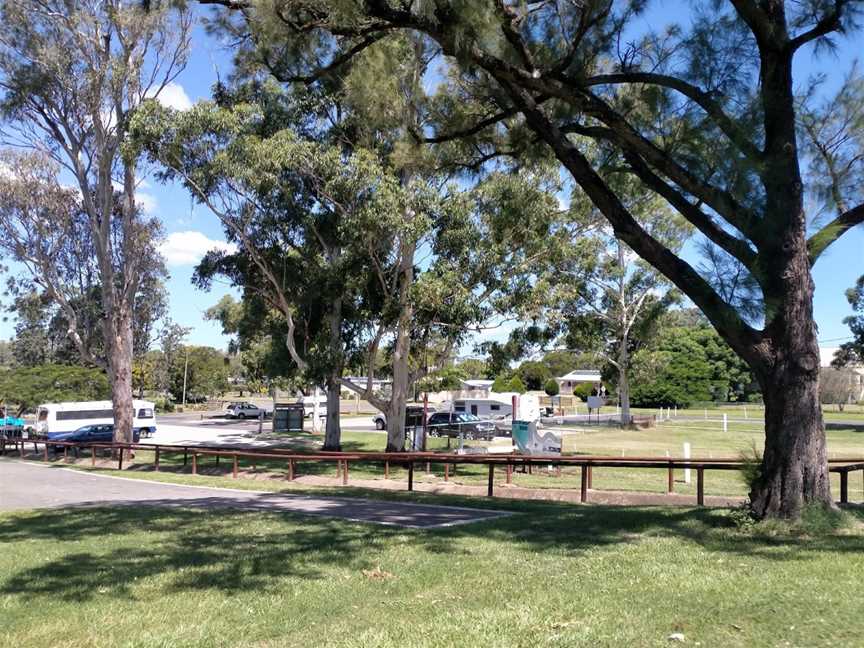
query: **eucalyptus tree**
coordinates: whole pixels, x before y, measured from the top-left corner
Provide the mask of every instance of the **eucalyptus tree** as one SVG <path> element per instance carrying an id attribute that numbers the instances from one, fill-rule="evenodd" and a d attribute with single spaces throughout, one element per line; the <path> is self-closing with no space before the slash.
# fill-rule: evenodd
<path id="1" fill-rule="evenodd" d="M 383 171 L 375 155 L 361 148 L 346 152 L 344 148 L 312 139 L 273 120 L 273 114 L 255 104 L 239 104 L 224 108 L 212 103 L 202 103 L 182 114 L 151 102 L 134 117 L 135 144 L 143 147 L 152 161 L 162 164 L 162 178 L 177 178 L 220 219 L 229 239 L 238 245 L 238 254 L 210 254 L 200 274 L 203 280 L 221 273 L 284 320 L 287 327 L 284 338 L 292 363 L 314 383 L 325 382 L 328 388 L 325 449 L 339 449 L 339 394 L 349 342 L 360 337 L 342 330 L 356 321 L 350 310 L 362 308 L 363 293 L 370 276 L 370 253 L 387 244 L 395 231 L 407 225 L 398 217 L 407 201 L 396 177 Z"/>
<path id="2" fill-rule="evenodd" d="M 559 268 L 550 288 L 551 296 L 544 316 L 553 328 L 562 331 L 566 348 L 583 352 L 591 352 L 613 368 L 620 406 L 621 423 L 627 425 L 630 421 L 630 390 L 629 373 L 632 354 L 649 339 L 656 321 L 677 298 L 677 293 L 663 276 L 647 263 L 634 254 L 627 244 L 615 236 L 613 229 L 606 226 L 594 229 L 589 236 L 584 255 L 568 266 Z M 619 188 L 619 194 L 628 197 L 627 206 L 650 235 L 677 253 L 691 234 L 690 226 L 670 210 L 664 201 L 630 183 L 630 188 Z M 586 207 L 585 212 L 590 218 L 599 216 L 591 209 Z"/>
<path id="3" fill-rule="evenodd" d="M 864 204 L 848 184 L 830 181 L 843 197 L 842 207 L 821 226 L 811 228 L 805 200 L 813 186 L 801 171 L 809 152 L 800 144 L 795 59 L 829 44 L 838 35 L 857 34 L 860 1 L 852 0 L 735 0 L 692 3 L 680 12 L 682 24 L 659 32 L 643 26 L 638 16 L 650 4 L 642 0 L 540 0 L 528 3 L 512 0 L 433 0 L 428 2 L 276 0 L 265 4 L 250 0 L 203 0 L 250 14 L 263 4 L 279 13 L 282 29 L 301 39 L 316 39 L 320 46 L 300 62 L 305 76 L 340 65 L 375 42 L 399 30 L 425 35 L 447 59 L 445 89 L 452 97 L 449 125 L 423 137 L 438 142 L 454 139 L 474 141 L 480 154 L 489 135 L 521 125 L 546 146 L 613 228 L 616 236 L 665 276 L 700 308 L 729 345 L 748 363 L 762 388 L 766 406 L 764 464 L 751 493 L 752 510 L 759 516 L 797 517 L 807 503 L 832 507 L 824 429 L 818 394 L 819 354 L 814 320 L 812 266 L 834 241 L 864 220 Z M 652 236 L 632 213 L 591 156 L 598 146 L 615 158 L 619 169 L 668 202 L 710 244 L 742 266 L 758 290 L 760 318 L 746 316 L 694 265 Z"/>
<path id="4" fill-rule="evenodd" d="M 80 228 L 86 259 L 80 259 L 100 287 L 102 323 L 106 352 L 104 360 L 94 357 L 87 348 L 82 329 L 49 263 L 32 263 L 28 266 L 61 308 L 69 324 L 69 334 L 85 358 L 108 368 L 115 414 L 115 440 L 132 440 L 132 361 L 134 342 L 135 301 L 146 265 L 154 258 L 153 240 L 158 232 L 158 221 L 144 214 L 134 198 L 138 182 L 136 161 L 120 154 L 131 114 L 146 97 L 157 97 L 176 77 L 186 63 L 192 15 L 183 1 L 123 2 L 119 0 L 5 0 L 0 3 L 0 81 L 3 142 L 33 150 L 51 162 L 37 179 L 41 187 L 29 186 L 22 180 L 13 192 L 18 203 L 4 203 L 6 231 L 15 230 L 25 245 L 14 250 L 13 258 L 46 257 L 49 249 L 69 235 L 68 227 Z M 39 174 L 33 167 L 42 163 L 18 158 L 6 175 Z M 40 191 L 52 200 L 46 203 L 37 202 Z M 71 182 L 74 188 L 66 188 L 61 182 Z"/>

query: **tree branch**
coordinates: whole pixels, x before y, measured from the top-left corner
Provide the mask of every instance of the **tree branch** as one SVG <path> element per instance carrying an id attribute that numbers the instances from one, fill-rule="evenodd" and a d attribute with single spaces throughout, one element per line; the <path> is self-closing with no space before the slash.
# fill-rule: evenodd
<path id="1" fill-rule="evenodd" d="M 821 254 L 833 243 L 848 230 L 857 225 L 864 223 L 864 202 L 855 207 L 847 210 L 810 237 L 807 242 L 811 266 L 816 262 Z"/>
<path id="2" fill-rule="evenodd" d="M 693 101 L 703 109 L 715 122 L 720 129 L 734 143 L 745 156 L 754 161 L 760 160 L 763 155 L 762 151 L 756 146 L 749 139 L 725 112 L 720 104 L 712 98 L 710 94 L 687 82 L 682 79 L 667 75 L 647 72 L 627 72 L 625 73 L 599 75 L 589 78 L 583 83 L 587 86 L 614 84 L 639 83 L 657 85 L 675 90 Z"/>

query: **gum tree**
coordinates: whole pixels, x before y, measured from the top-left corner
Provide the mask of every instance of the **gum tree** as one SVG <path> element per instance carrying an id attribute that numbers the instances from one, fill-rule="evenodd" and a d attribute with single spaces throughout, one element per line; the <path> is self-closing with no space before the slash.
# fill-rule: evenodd
<path id="1" fill-rule="evenodd" d="M 572 179 L 608 221 L 617 237 L 663 274 L 700 308 L 724 339 L 749 364 L 766 398 L 765 443 L 761 476 L 750 494 L 753 511 L 761 517 L 797 517 L 807 503 L 832 507 L 824 430 L 818 392 L 819 355 L 813 311 L 812 266 L 835 239 L 864 220 L 864 204 L 852 201 L 819 228 L 809 228 L 803 163 L 807 153 L 800 144 L 794 60 L 830 43 L 833 36 L 854 31 L 860 3 L 850 0 L 787 2 L 780 0 L 737 0 L 693 4 L 685 24 L 661 32 L 645 31 L 634 21 L 647 2 L 540 0 L 536 2 L 437 0 L 427 2 L 287 0 L 267 3 L 277 8 L 285 31 L 321 41 L 316 55 L 303 60 L 308 73 L 340 63 L 396 29 L 423 34 L 440 48 L 449 69 L 447 92 L 461 99 L 452 106 L 449 126 L 423 137 L 439 142 L 452 138 L 482 140 L 482 135 L 519 123 L 550 149 Z M 614 158 L 616 167 L 668 202 L 718 252 L 740 265 L 755 283 L 761 308 L 759 318 L 748 317 L 692 264 L 649 234 L 610 184 L 608 171 L 591 160 L 597 146 Z M 206 0 L 241 11 L 254 12 L 258 3 L 241 0 Z"/>
<path id="2" fill-rule="evenodd" d="M 100 291 L 105 360 L 111 385 L 115 419 L 115 441 L 132 441 L 132 364 L 134 345 L 135 302 L 159 223 L 142 212 L 135 200 L 139 174 L 135 160 L 122 158 L 121 150 L 131 114 L 146 97 L 156 97 L 175 79 L 185 64 L 192 18 L 183 1 L 122 2 L 118 0 L 18 0 L 0 2 L 0 105 L 3 143 L 36 151 L 50 161 L 38 179 L 44 184 L 42 189 L 21 181 L 13 192 L 21 202 L 4 202 L 6 229 L 17 231 L 29 244 L 12 255 L 20 260 L 32 254 L 50 259 L 46 250 L 69 234 L 61 229 L 71 222 L 86 230 L 79 243 L 89 246 L 81 266 L 91 269 Z M 56 277 L 50 263 L 31 265 L 68 320 L 69 333 L 85 359 L 101 363 L 87 349 L 73 309 L 66 307 L 61 289 L 51 285 Z M 67 202 L 41 203 L 36 195 L 41 190 L 55 198 L 65 190 L 68 194 Z M 6 175 L 19 176 L 20 169 L 37 176 L 32 164 L 20 159 Z M 80 210 L 80 222 L 68 212 Z"/>

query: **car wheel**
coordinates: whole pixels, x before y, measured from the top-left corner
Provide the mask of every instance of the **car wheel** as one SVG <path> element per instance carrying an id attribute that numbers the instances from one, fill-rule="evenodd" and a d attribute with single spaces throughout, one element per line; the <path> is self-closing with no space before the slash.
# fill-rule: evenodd
<path id="1" fill-rule="evenodd" d="M 237 416 L 237 418 L 241 419 L 245 419 L 246 418 L 246 414 L 241 412 Z"/>
<path id="2" fill-rule="evenodd" d="M 384 422 L 380 419 L 376 419 L 375 424 L 376 430 L 380 430 L 378 431 L 384 430 L 385 426 Z"/>

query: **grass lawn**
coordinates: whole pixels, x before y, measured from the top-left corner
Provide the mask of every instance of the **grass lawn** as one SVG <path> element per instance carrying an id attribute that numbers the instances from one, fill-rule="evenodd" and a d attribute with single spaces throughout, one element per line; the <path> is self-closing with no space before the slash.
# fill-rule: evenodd
<path id="1" fill-rule="evenodd" d="M 671 633 L 684 633 L 687 644 L 707 646 L 861 646 L 864 548 L 860 517 L 842 530 L 805 536 L 776 534 L 769 529 L 740 530 L 733 526 L 730 513 L 717 510 L 619 508 L 494 501 L 496 508 L 512 508 L 516 516 L 435 531 L 416 531 L 283 514 L 122 507 L 41 511 L 0 515 L 0 646 L 322 646 L 665 646 Z"/>

